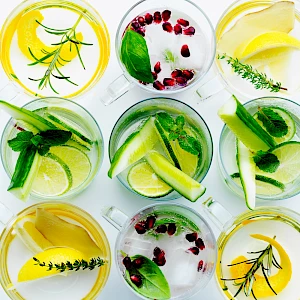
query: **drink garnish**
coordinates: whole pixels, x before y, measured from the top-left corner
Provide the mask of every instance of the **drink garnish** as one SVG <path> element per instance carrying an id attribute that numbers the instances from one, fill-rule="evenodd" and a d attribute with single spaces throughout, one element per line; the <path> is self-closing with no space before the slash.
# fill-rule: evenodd
<path id="1" fill-rule="evenodd" d="M 266 152 L 261 150 L 257 152 L 256 153 L 253 157 L 253 159 L 257 167 L 264 172 L 273 173 L 277 170 L 280 164 L 280 162 L 275 154 L 268 152 Z"/>

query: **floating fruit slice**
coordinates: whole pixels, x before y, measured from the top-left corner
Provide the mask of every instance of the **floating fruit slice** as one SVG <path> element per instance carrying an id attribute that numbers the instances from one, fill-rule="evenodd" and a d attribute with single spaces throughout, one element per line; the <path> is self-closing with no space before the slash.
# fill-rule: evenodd
<path id="1" fill-rule="evenodd" d="M 72 175 L 68 166 L 58 157 L 52 153 L 48 153 L 48 154 L 42 157 L 42 161 L 37 174 L 35 178 L 33 183 L 32 188 L 35 192 L 35 193 L 40 194 L 44 196 L 52 196 L 52 197 L 61 195 L 67 192 L 71 188 L 72 184 Z"/>
<path id="2" fill-rule="evenodd" d="M 112 159 L 111 166 L 109 170 L 108 175 L 111 179 L 123 171 L 128 167 L 144 157 L 147 152 L 152 149 L 157 142 L 158 138 L 155 128 L 154 122 L 155 118 L 154 117 L 150 117 L 138 127 L 137 130 L 130 135 L 128 137 L 123 144 L 117 151 Z"/>
<path id="3" fill-rule="evenodd" d="M 219 116 L 242 143 L 249 149 L 254 151 L 263 150 L 265 151 L 272 147 L 274 147 L 276 144 L 274 140 L 257 122 L 238 100 L 234 95 L 219 109 L 218 114 Z"/>
<path id="4" fill-rule="evenodd" d="M 77 260 L 82 260 L 82 259 L 86 260 L 85 255 L 79 251 L 71 248 L 61 247 L 53 248 L 44 251 L 33 256 L 41 262 L 45 262 L 47 266 L 50 262 L 54 264 L 52 265 L 64 263 L 68 261 L 73 263 Z M 61 272 L 55 268 L 48 270 L 48 268 L 39 266 L 33 258 L 31 258 L 23 265 L 18 274 L 18 282 L 23 282 L 33 280 L 55 275 Z"/>
<path id="5" fill-rule="evenodd" d="M 82 227 L 68 222 L 60 218 L 54 214 L 44 209 L 38 208 L 36 212 L 36 217 L 35 226 L 44 236 L 48 240 L 55 246 L 60 247 L 69 247 L 77 250 L 83 253 L 89 258 L 101 256 L 102 252 L 100 248 L 94 242 L 87 231 Z"/>
<path id="6" fill-rule="evenodd" d="M 60 158 L 69 168 L 72 175 L 72 189 L 76 188 L 86 181 L 89 175 L 91 170 L 91 163 L 88 157 L 85 153 L 78 149 L 74 147 L 68 146 L 54 146 L 50 148 L 50 152 Z"/>
<path id="7" fill-rule="evenodd" d="M 230 56 L 239 57 L 240 53 L 235 53 L 238 46 L 241 54 L 247 46 L 248 43 L 256 37 L 264 33 L 274 31 L 289 33 L 294 28 L 295 16 L 295 10 L 294 3 L 289 1 L 279 1 L 265 9 L 255 12 L 247 14 L 239 19 L 232 28 L 223 34 L 218 43 L 217 48 L 219 53 L 225 53 Z M 236 9 L 236 14 L 240 13 L 244 6 L 239 6 Z M 249 4 L 246 2 L 245 6 Z M 233 12 L 230 13 L 234 16 Z"/>
<path id="8" fill-rule="evenodd" d="M 164 157 L 156 151 L 151 151 L 147 153 L 146 158 L 147 161 L 157 175 L 169 185 L 175 189 L 179 193 L 189 200 L 194 202 L 201 196 L 205 193 L 206 188 L 192 178 L 187 175 L 183 172 L 175 167 Z"/>
<path id="9" fill-rule="evenodd" d="M 147 162 L 140 162 L 131 168 L 128 174 L 127 180 L 132 189 L 143 196 L 156 198 L 164 196 L 170 193 L 173 189 L 157 176 L 154 171 L 151 167 Z"/>

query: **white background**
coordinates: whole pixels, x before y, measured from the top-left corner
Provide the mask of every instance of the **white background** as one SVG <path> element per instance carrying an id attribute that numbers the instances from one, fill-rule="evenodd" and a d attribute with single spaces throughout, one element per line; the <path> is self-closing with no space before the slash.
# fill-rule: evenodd
<path id="1" fill-rule="evenodd" d="M 103 165 L 98 175 L 86 191 L 75 198 L 68 201 L 73 204 L 77 205 L 84 209 L 97 219 L 106 233 L 113 251 L 118 232 L 101 217 L 101 207 L 113 204 L 130 216 L 140 208 L 153 202 L 136 196 L 122 186 L 117 179 L 111 180 L 106 175 L 109 167 L 108 148 L 109 137 L 114 124 L 122 113 L 130 106 L 138 101 L 151 97 L 152 95 L 143 91 L 136 87 L 131 90 L 117 102 L 107 107 L 103 106 L 98 97 L 111 81 L 122 73 L 115 56 L 114 40 L 118 22 L 129 8 L 134 4 L 136 0 L 90 0 L 89 2 L 97 9 L 106 23 L 111 37 L 111 58 L 105 74 L 96 87 L 86 97 L 77 100 L 92 113 L 98 122 L 104 136 L 105 152 Z M 225 95 L 220 95 L 201 102 L 195 93 L 195 88 L 185 92 L 176 94 L 172 97 L 188 103 L 200 113 L 207 123 L 211 131 L 214 142 L 214 156 L 211 168 L 203 183 L 207 188 L 205 195 L 197 202 L 193 204 L 183 198 L 175 201 L 187 205 L 199 211 L 202 200 L 212 196 L 224 205 L 234 216 L 245 210 L 244 200 L 234 195 L 223 183 L 217 167 L 217 156 L 218 140 L 223 123 L 218 118 L 216 112 L 226 99 Z M 110 277 L 103 291 L 98 298 L 108 300 L 121 300 L 138 299 L 125 285 L 117 273 L 116 267 L 113 261 Z M 14 214 L 35 202 L 31 199 L 24 203 L 16 199 L 6 191 L 10 181 L 0 164 L 0 199 Z M 230 0 L 194 0 L 203 9 L 211 20 L 214 26 L 223 12 L 231 2 Z M 190 300 L 221 300 L 222 297 L 217 288 L 214 277 L 205 289 Z M 20 1 L 16 0 L 1 0 L 0 19 L 1 26 L 6 17 Z M 300 196 L 279 203 L 271 202 L 275 205 L 283 205 L 300 212 Z M 1 134 L 7 120 L 7 116 L 0 112 L 0 130 Z M 4 74 L 0 74 L 0 88 L 6 85 L 7 80 Z M 0 300 L 9 299 L 0 287 Z M 31 99 L 24 97 L 16 103 L 21 104 Z M 209 221 L 217 237 L 219 233 L 215 226 Z"/>

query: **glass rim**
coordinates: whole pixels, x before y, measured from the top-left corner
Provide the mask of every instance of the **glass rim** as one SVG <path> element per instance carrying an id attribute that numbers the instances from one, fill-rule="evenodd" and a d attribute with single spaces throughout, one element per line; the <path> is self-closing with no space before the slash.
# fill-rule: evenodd
<path id="1" fill-rule="evenodd" d="M 88 110 L 78 103 L 72 100 L 64 98 L 58 97 L 43 97 L 41 98 L 37 98 L 25 103 L 21 108 L 25 108 L 29 105 L 36 102 L 43 101 L 50 99 L 56 99 L 64 102 L 73 104 L 81 109 L 86 112 L 93 122 L 98 130 L 93 132 L 98 134 L 99 136 L 97 140 L 98 147 L 100 150 L 100 155 L 96 157 L 98 162 L 99 160 L 99 165 L 90 182 L 85 187 L 74 192 L 69 191 L 65 194 L 54 197 L 61 200 L 70 198 L 79 194 L 90 185 L 95 178 L 99 172 L 102 166 L 104 158 L 104 141 L 102 132 L 100 127 L 98 123 L 91 113 Z M 4 128 L 2 132 L 0 143 L 1 150 L 5 142 L 4 138 L 4 134 L 8 131 L 12 121 L 15 118 L 10 117 Z M 11 180 L 8 169 L 7 165 L 5 163 L 4 151 L 0 151 L 1 153 L 1 162 L 7 176 Z M 30 193 L 30 197 L 37 199 L 41 199 L 51 201 L 53 200 L 53 196 L 47 196 L 36 194 L 37 195 Z M 59 201 L 58 199 L 54 201 Z"/>
<path id="2" fill-rule="evenodd" d="M 219 138 L 218 156 L 219 168 L 222 174 L 221 173 L 222 178 L 225 177 L 226 181 L 229 177 L 231 184 L 232 182 L 233 186 L 242 191 L 242 189 L 237 183 L 232 180 L 230 175 L 226 170 L 223 157 L 221 153 L 221 148 L 220 146 L 223 139 L 223 136 L 226 129 L 230 130 L 226 124 L 224 124 L 221 131 Z M 300 104 L 290 99 L 285 98 L 276 96 L 263 96 L 265 97 L 261 97 L 253 99 L 252 99 L 242 104 L 244 107 L 251 104 L 252 103 L 259 100 L 265 100 L 275 98 L 278 100 L 282 100 L 297 106 L 300 110 Z M 279 199 L 274 199 L 277 201 L 281 201 L 286 200 L 299 194 L 300 194 L 300 188 L 299 190 L 291 194 Z M 262 200 L 265 201 L 272 201 L 272 199 L 267 198 L 262 195 L 257 195 L 256 193 L 256 199 Z M 236 194 L 230 187 L 228 187 L 230 190 Z M 274 104 L 276 105 L 276 101 Z M 263 207 L 265 206 L 261 206 L 259 207 Z M 232 131 L 231 134 L 233 134 Z M 277 195 L 280 196 L 280 194 Z"/>
<path id="3" fill-rule="evenodd" d="M 211 21 L 205 12 L 195 3 L 191 0 L 179 0 L 187 2 L 192 5 L 203 15 L 209 26 L 211 30 L 212 36 L 212 41 L 213 51 L 209 53 L 211 56 L 210 61 L 205 72 L 201 76 L 184 87 L 176 90 L 168 90 L 160 91 L 155 89 L 151 89 L 146 86 L 142 84 L 138 84 L 138 82 L 129 74 L 121 61 L 119 53 L 119 40 L 118 38 L 120 34 L 121 28 L 126 18 L 134 8 L 147 1 L 152 1 L 150 0 L 140 0 L 129 8 L 123 16 L 118 26 L 115 37 L 115 49 L 116 55 L 119 65 L 121 68 L 122 72 L 128 81 L 145 90 L 152 93 L 163 95 L 169 95 L 184 91 L 192 87 L 198 83 L 202 80 L 211 68 L 214 62 L 216 53 L 216 37 L 214 27 Z"/>

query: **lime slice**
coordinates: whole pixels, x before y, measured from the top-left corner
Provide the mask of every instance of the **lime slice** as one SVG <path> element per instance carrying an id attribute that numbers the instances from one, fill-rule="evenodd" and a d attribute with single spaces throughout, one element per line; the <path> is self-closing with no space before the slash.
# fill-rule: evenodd
<path id="1" fill-rule="evenodd" d="M 173 189 L 157 176 L 154 171 L 151 167 L 147 162 L 140 162 L 131 168 L 128 174 L 127 180 L 132 189 L 139 194 L 148 197 L 155 198 L 164 196 L 170 193 Z"/>
<path id="2" fill-rule="evenodd" d="M 69 168 L 60 158 L 53 154 L 49 153 L 47 155 L 42 157 L 42 162 L 33 183 L 33 188 L 32 186 L 33 191 L 44 196 L 58 196 L 63 194 L 67 192 L 71 188 L 72 184 L 72 175 Z"/>
<path id="3" fill-rule="evenodd" d="M 294 141 L 290 141 L 281 144 L 269 150 L 272 153 L 277 156 L 278 160 L 279 160 L 280 164 L 278 168 L 274 173 L 270 173 L 264 172 L 257 167 L 256 172 L 257 174 L 269 177 L 285 184 L 292 182 L 299 177 L 300 173 L 300 142 Z"/>
<path id="4" fill-rule="evenodd" d="M 296 132 L 296 125 L 294 120 L 290 114 L 285 110 L 281 108 L 277 107 L 267 107 L 271 109 L 284 119 L 288 127 L 288 132 L 285 136 L 278 138 L 280 137 L 273 137 L 276 143 L 280 144 L 281 143 L 291 140 L 294 136 Z M 258 119 L 258 117 L 257 112 L 253 117 L 260 125 L 262 127 L 267 131 L 265 127 L 262 122 Z"/>
<path id="5" fill-rule="evenodd" d="M 70 171 L 72 175 L 72 189 L 76 188 L 86 181 L 91 171 L 91 163 L 88 157 L 85 153 L 78 149 L 74 147 L 63 145 L 65 146 L 55 146 L 51 147 L 50 152 L 51 153 L 58 157 L 68 166 Z"/>

